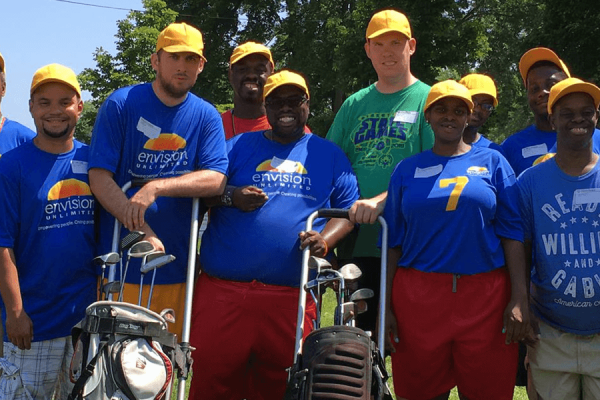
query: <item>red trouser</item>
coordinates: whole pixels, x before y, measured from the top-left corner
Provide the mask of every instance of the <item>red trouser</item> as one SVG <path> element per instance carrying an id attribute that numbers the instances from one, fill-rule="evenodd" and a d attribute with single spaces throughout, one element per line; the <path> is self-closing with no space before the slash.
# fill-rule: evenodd
<path id="1" fill-rule="evenodd" d="M 279 400 L 283 398 L 287 379 L 287 370 L 293 363 L 299 288 L 268 285 L 257 282 L 246 283 L 216 279 L 202 273 L 195 289 L 190 344 L 197 349 L 193 353 L 193 375 L 189 399 L 196 400 L 257 400 L 268 399 Z M 317 312 L 314 303 L 308 302 L 304 325 L 305 337 L 310 331 Z"/>
<path id="2" fill-rule="evenodd" d="M 505 336 L 502 332 L 503 324 L 503 312 L 509 301 L 510 293 L 509 275 L 505 269 L 498 269 L 490 272 L 473 275 L 462 275 L 454 280 L 453 274 L 443 273 L 427 273 L 409 268 L 399 268 L 393 281 L 392 298 L 392 307 L 398 323 L 399 343 L 395 345 L 396 352 L 391 355 L 394 386 L 397 397 L 413 400 L 429 399 L 444 393 L 457 385 L 459 391 L 470 399 L 503 400 L 512 399 L 516 374 L 518 351 L 518 344 L 505 345 Z"/>

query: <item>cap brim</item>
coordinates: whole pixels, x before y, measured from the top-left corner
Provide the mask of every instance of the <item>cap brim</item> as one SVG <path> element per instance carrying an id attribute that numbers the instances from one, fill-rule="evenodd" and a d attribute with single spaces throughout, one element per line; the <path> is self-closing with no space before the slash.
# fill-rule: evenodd
<path id="1" fill-rule="evenodd" d="M 36 83 L 36 85 L 32 86 L 30 90 L 30 95 L 32 95 L 38 88 L 44 84 L 49 83 L 55 82 L 56 83 L 60 83 L 70 87 L 72 89 L 77 93 L 80 98 L 81 94 L 80 89 L 79 89 L 72 84 L 64 80 L 55 78 L 46 78 Z"/>
<path id="2" fill-rule="evenodd" d="M 257 54 L 263 56 L 271 63 L 273 63 L 272 58 L 271 60 L 271 55 L 268 51 L 256 50 L 258 51 L 254 51 L 244 54 L 240 55 L 230 60 L 230 65 L 232 65 L 238 62 L 244 58 L 254 54 Z"/>
<path id="3" fill-rule="evenodd" d="M 595 109 L 598 109 L 600 105 L 600 89 L 594 85 L 590 83 L 586 82 L 581 82 L 572 84 L 560 91 L 558 95 L 554 98 L 552 103 L 548 103 L 548 113 L 552 115 L 552 109 L 557 103 L 561 99 L 566 96 L 570 94 L 577 93 L 585 93 L 591 96 L 594 102 Z"/>
<path id="4" fill-rule="evenodd" d="M 297 83 L 293 82 L 285 82 L 276 86 L 269 88 L 268 93 L 266 90 L 264 93 L 264 99 L 265 99 L 274 91 L 278 88 L 284 86 L 289 85 L 294 86 L 302 90 L 309 100 L 311 96 L 307 93 L 307 89 L 301 85 Z"/>
<path id="5" fill-rule="evenodd" d="M 203 53 L 189 46 L 181 45 L 175 45 L 171 46 L 166 46 L 160 49 L 170 53 L 174 53 L 187 52 L 195 54 L 199 56 L 205 61 L 206 61 L 206 59 L 203 54 Z"/>
<path id="6" fill-rule="evenodd" d="M 428 109 L 434 104 L 438 101 L 444 98 L 453 97 L 459 99 L 463 101 L 467 104 L 468 107 L 470 112 L 473 112 L 474 105 L 472 101 L 472 100 L 464 98 L 464 97 L 456 95 L 457 94 L 448 93 L 450 94 L 444 94 L 432 100 L 431 103 L 425 105 L 424 112 Z"/>
<path id="7" fill-rule="evenodd" d="M 397 32 L 401 34 L 409 39 L 411 39 L 412 38 L 408 35 L 406 35 L 406 33 L 396 29 L 385 28 L 387 29 L 382 29 L 375 32 L 367 36 L 367 39 L 372 39 L 382 35 L 389 32 Z"/>
<path id="8" fill-rule="evenodd" d="M 471 96 L 478 95 L 487 95 L 493 98 L 494 107 L 497 107 L 498 103 L 498 101 L 496 97 L 490 93 L 486 91 L 482 90 L 474 89 L 469 89 Z"/>
<path id="9" fill-rule="evenodd" d="M 570 78 L 570 72 L 567 67 L 564 63 L 552 50 L 545 48 L 538 48 L 530 50 L 523 55 L 519 63 L 519 70 L 523 80 L 526 87 L 527 85 L 527 76 L 529 71 L 534 64 L 541 61 L 546 61 L 550 62 L 554 64 L 560 69 Z"/>

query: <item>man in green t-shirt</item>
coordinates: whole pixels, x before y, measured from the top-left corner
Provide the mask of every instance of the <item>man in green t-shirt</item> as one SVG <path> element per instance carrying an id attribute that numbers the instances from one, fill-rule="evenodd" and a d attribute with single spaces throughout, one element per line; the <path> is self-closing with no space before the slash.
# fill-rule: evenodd
<path id="1" fill-rule="evenodd" d="M 389 9 L 374 14 L 367 28 L 365 50 L 378 76 L 378 81 L 352 95 L 343 103 L 326 137 L 340 146 L 349 158 L 357 176 L 362 198 L 351 210 L 351 220 L 360 223 L 373 223 L 383 209 L 389 181 L 394 168 L 402 159 L 432 147 L 434 139 L 431 128 L 424 118 L 423 109 L 430 87 L 416 78 L 410 71 L 410 59 L 416 48 L 416 41 L 412 36 L 410 24 L 405 15 L 397 11 Z M 372 288 L 378 294 L 381 255 L 377 247 L 379 225 L 363 225 L 354 237 L 342 243 L 338 249 L 338 257 L 343 261 L 352 261 L 361 267 L 363 274 L 362 286 Z M 373 300 L 368 312 L 357 317 L 357 325 L 366 330 L 374 330 L 377 311 L 377 301 Z"/>

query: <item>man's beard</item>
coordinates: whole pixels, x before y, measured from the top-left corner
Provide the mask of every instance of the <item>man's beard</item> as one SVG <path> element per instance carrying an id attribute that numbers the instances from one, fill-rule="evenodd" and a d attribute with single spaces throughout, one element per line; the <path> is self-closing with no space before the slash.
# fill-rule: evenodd
<path id="1" fill-rule="evenodd" d="M 171 97 L 177 99 L 185 97 L 188 92 L 190 91 L 193 86 L 193 84 L 188 87 L 184 89 L 179 89 L 159 75 L 158 78 L 159 83 L 163 90 Z"/>
<path id="2" fill-rule="evenodd" d="M 72 128 L 69 124 L 63 131 L 57 132 L 52 132 L 43 127 L 44 134 L 51 138 L 56 139 L 66 136 L 70 131 Z"/>

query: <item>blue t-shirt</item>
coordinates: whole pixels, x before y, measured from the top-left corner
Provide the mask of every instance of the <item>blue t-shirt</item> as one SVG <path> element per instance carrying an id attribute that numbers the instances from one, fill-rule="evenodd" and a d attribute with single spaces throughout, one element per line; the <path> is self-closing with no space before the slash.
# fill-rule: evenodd
<path id="1" fill-rule="evenodd" d="M 485 272 L 504 266 L 505 260 L 499 237 L 522 241 L 523 235 L 519 215 L 514 173 L 505 158 L 498 152 L 492 149 L 472 147 L 467 153 L 453 157 L 439 156 L 429 150 L 406 159 L 399 163 L 392 176 L 384 212 L 384 216 L 389 226 L 389 248 L 400 247 L 403 252 L 397 266 L 414 268 L 424 272 L 454 273 L 467 275 Z"/>
<path id="2" fill-rule="evenodd" d="M 0 117 L 0 156 L 20 145 L 33 139 L 36 135 L 32 130 L 17 122 L 10 120 L 5 117 Z"/>
<path id="3" fill-rule="evenodd" d="M 561 330 L 581 335 L 600 334 L 600 221 L 598 204 L 600 203 L 600 162 L 587 174 L 577 177 L 567 175 L 558 166 L 555 160 L 551 159 L 524 172 L 518 179 L 521 203 L 521 210 L 524 223 L 525 239 L 532 241 L 533 258 L 535 263 L 531 279 L 531 306 L 536 315 L 545 322 Z"/>
<path id="4" fill-rule="evenodd" d="M 223 279 L 248 282 L 254 280 L 273 285 L 298 286 L 300 281 L 301 255 L 298 233 L 306 229 L 306 221 L 311 213 L 322 208 L 349 208 L 359 197 L 357 181 L 348 159 L 338 146 L 315 135 L 305 135 L 297 141 L 286 145 L 266 139 L 262 132 L 250 132 L 234 137 L 227 142 L 229 151 L 229 184 L 236 186 L 253 185 L 263 190 L 269 198 L 263 206 L 252 212 L 244 212 L 234 207 L 217 207 L 212 209 L 207 230 L 203 236 L 200 255 L 202 268 L 206 273 Z M 323 219 L 317 219 L 312 229 L 321 232 L 327 221 Z"/>
<path id="5" fill-rule="evenodd" d="M 484 136 L 480 134 L 479 140 L 470 144 L 475 147 L 477 147 L 490 148 L 500 152 L 503 155 L 503 151 L 501 146 L 491 141 Z"/>
<path id="6" fill-rule="evenodd" d="M 538 164 L 549 158 L 547 153 L 555 153 L 556 149 L 556 131 L 540 131 L 534 124 L 506 138 L 501 145 L 504 154 L 514 171 L 517 177 L 525 170 L 530 167 Z M 600 131 L 596 129 L 593 139 L 593 148 L 595 153 L 600 153 Z"/>
<path id="7" fill-rule="evenodd" d="M 113 172 L 116 183 L 121 186 L 135 178 L 147 179 L 176 177 L 194 171 L 203 169 L 226 173 L 228 164 L 222 122 L 216 109 L 206 101 L 190 93 L 182 103 L 173 107 L 165 106 L 155 94 L 149 82 L 120 89 L 110 95 L 99 110 L 92 137 L 89 168 L 100 168 Z M 192 198 L 159 197 L 146 213 L 146 221 L 163 243 L 167 253 L 175 255 L 176 260 L 157 271 L 156 284 L 171 284 L 185 282 L 186 278 Z M 110 251 L 115 218 L 102 209 L 100 223 L 100 245 L 102 253 Z M 140 283 L 140 259 L 131 259 L 126 281 L 132 283 Z M 131 197 L 136 191 L 132 190 L 126 194 Z M 128 232 L 122 229 L 122 236 Z"/>
<path id="8" fill-rule="evenodd" d="M 24 309 L 33 322 L 34 341 L 42 341 L 70 335 L 72 327 L 84 316 L 86 307 L 95 301 L 97 280 L 92 260 L 95 255 L 94 230 L 94 199 L 89 188 L 87 171 L 88 147 L 76 140 L 72 151 L 62 154 L 50 154 L 39 149 L 31 142 L 26 143 L 0 157 L 0 208 L 3 213 L 0 223 L 0 246 L 13 249 L 15 257 Z M 3 324 L 7 314 L 3 308 Z"/>

